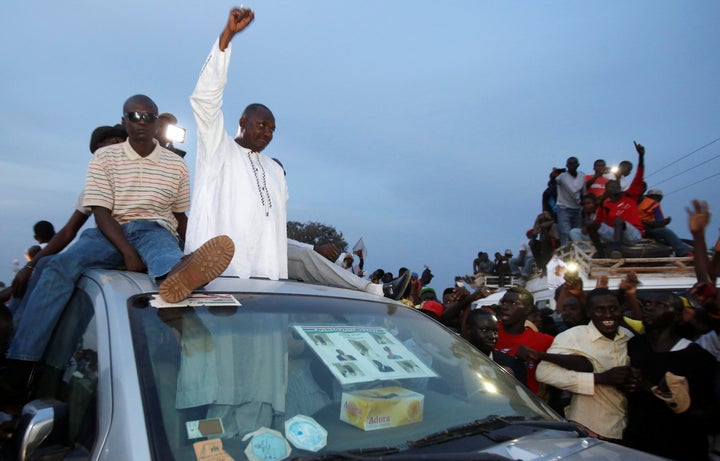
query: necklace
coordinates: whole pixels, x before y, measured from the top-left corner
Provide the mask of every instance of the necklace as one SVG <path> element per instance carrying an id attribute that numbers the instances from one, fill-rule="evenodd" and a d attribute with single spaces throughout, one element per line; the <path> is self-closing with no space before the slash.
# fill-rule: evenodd
<path id="1" fill-rule="evenodd" d="M 266 217 L 269 216 L 269 212 L 272 207 L 272 203 L 266 182 L 266 174 L 259 157 L 259 153 L 252 151 L 248 152 L 248 156 L 256 181 L 257 188 L 260 196 L 261 203 L 264 208 Z M 257 174 L 259 170 L 261 174 Z"/>

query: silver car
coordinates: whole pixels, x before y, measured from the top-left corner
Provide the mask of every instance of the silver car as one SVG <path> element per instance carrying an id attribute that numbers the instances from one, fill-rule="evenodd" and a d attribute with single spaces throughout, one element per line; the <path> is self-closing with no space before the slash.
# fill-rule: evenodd
<path id="1" fill-rule="evenodd" d="M 4 448 L 5 459 L 198 460 L 223 459 L 266 461 L 285 459 L 322 460 L 366 459 L 403 460 L 447 460 L 654 459 L 658 458 L 592 438 L 561 418 L 512 377 L 462 339 L 423 314 L 390 300 L 355 291 L 298 282 L 219 278 L 179 305 L 164 305 L 146 274 L 91 270 L 83 276 L 54 333 L 33 387 L 34 400 L 23 409 L 12 445 Z"/>

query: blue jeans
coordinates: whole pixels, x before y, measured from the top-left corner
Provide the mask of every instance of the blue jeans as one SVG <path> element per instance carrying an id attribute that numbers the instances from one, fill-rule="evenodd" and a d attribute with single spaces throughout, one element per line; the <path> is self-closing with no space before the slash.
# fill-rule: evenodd
<path id="1" fill-rule="evenodd" d="M 636 242 L 642 239 L 642 233 L 635 227 L 629 223 L 626 222 L 622 237 L 622 243 L 631 243 Z M 602 241 L 607 242 L 613 242 L 614 240 L 615 229 L 603 222 L 598 229 L 598 234 Z"/>
<path id="2" fill-rule="evenodd" d="M 673 248 L 676 256 L 681 257 L 693 252 L 693 248 L 684 242 L 670 229 L 666 227 L 660 228 L 645 228 L 645 236 L 652 239 L 664 241 Z"/>
<path id="3" fill-rule="evenodd" d="M 8 307 L 12 314 L 13 318 L 13 325 L 15 329 L 17 329 L 23 315 L 25 307 L 30 296 L 38 282 L 46 265 L 54 255 L 49 255 L 38 260 L 33 270 L 32 274 L 27 283 L 25 292 L 22 297 L 12 297 L 8 303 Z"/>
<path id="4" fill-rule="evenodd" d="M 47 264 L 32 293 L 26 294 L 27 302 L 22 317 L 9 348 L 6 358 L 29 361 L 39 361 L 45 349 L 56 324 L 72 295 L 76 283 L 85 270 L 92 269 L 114 269 L 124 264 L 124 258 L 114 245 L 108 241 L 98 228 L 85 230 L 78 241 L 65 251 L 54 256 Z M 154 279 L 166 275 L 169 271 L 183 256 L 176 237 L 162 226 L 152 221 L 133 221 L 121 226 L 123 233 L 128 241 L 136 250 L 146 265 L 150 276 Z"/>
<path id="5" fill-rule="evenodd" d="M 521 277 L 527 278 L 529 277 L 534 261 L 534 257 L 530 255 L 526 255 L 525 259 L 521 267 L 519 257 L 510 258 L 509 262 L 511 269 L 511 274 L 520 274 Z"/>
<path id="6" fill-rule="evenodd" d="M 569 233 L 570 240 L 575 242 L 586 241 L 590 241 L 591 239 L 589 235 L 587 234 L 583 234 L 582 232 L 582 228 L 572 228 Z"/>
<path id="7" fill-rule="evenodd" d="M 569 240 L 569 236 L 571 228 L 578 228 L 582 227 L 582 214 L 580 208 L 572 208 L 558 207 L 557 213 L 558 223 L 558 228 L 560 240 L 560 245 L 566 244 Z"/>

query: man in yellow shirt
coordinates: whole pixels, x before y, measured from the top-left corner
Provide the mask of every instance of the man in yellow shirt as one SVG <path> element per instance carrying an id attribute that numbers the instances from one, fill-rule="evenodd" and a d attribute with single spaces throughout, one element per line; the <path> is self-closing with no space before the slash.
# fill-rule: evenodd
<path id="1" fill-rule="evenodd" d="M 615 294 L 604 288 L 599 288 L 590 292 L 587 297 L 587 309 L 592 322 L 569 329 L 558 335 L 538 366 L 536 373 L 538 381 L 546 383 L 573 393 L 570 404 L 565 410 L 565 417 L 582 425 L 595 435 L 603 439 L 620 440 L 627 422 L 627 400 L 624 394 L 618 387 L 626 383 L 630 375 L 627 343 L 633 335 L 630 331 L 620 326 L 623 315 L 622 308 Z M 552 355 L 572 355 L 584 357 L 590 361 L 593 367 L 593 372 L 574 371 L 552 362 Z"/>

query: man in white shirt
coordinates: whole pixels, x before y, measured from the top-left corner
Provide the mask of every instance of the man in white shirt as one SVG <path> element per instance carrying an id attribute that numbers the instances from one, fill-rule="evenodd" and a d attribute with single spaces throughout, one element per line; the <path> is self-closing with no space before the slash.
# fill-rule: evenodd
<path id="1" fill-rule="evenodd" d="M 222 105 L 232 47 L 230 42 L 235 35 L 247 27 L 254 17 L 252 10 L 236 8 L 232 10 L 226 25 L 211 51 L 202 69 L 195 89 L 190 99 L 198 129 L 198 143 L 194 190 L 186 237 L 186 252 L 192 252 L 210 236 L 225 234 L 230 236 L 235 243 L 236 249 L 233 259 L 225 274 L 248 278 L 252 276 L 274 279 L 287 278 L 286 205 L 288 194 L 283 168 L 271 158 L 261 153 L 272 140 L 276 122 L 271 111 L 263 104 L 252 104 L 246 107 L 239 121 L 239 129 L 234 139 L 225 131 Z"/>
<path id="2" fill-rule="evenodd" d="M 571 229 L 582 226 L 581 202 L 581 196 L 585 190 L 585 173 L 578 171 L 579 163 L 577 157 L 569 157 L 566 162 L 566 169 L 553 169 L 550 175 L 550 181 L 557 184 L 557 219 L 560 237 L 560 244 L 563 245 L 569 241 L 569 233 Z"/>
<path id="3" fill-rule="evenodd" d="M 383 287 L 346 273 L 315 252 L 307 245 L 288 239 L 286 230 L 288 189 L 282 164 L 261 153 L 272 140 L 276 124 L 272 112 L 264 105 L 255 103 L 246 107 L 239 121 L 238 131 L 234 139 L 225 130 L 222 106 L 232 48 L 231 41 L 235 35 L 245 29 L 254 19 L 254 12 L 246 8 L 233 8 L 219 38 L 214 44 L 201 72 L 195 89 L 190 99 L 198 129 L 198 144 L 192 207 L 188 220 L 185 249 L 187 253 L 192 252 L 212 235 L 229 235 L 235 244 L 235 254 L 225 274 L 242 278 L 261 277 L 277 280 L 290 277 L 315 282 L 339 285 L 383 296 Z M 393 293 L 401 292 L 407 281 L 403 279 L 394 284 Z"/>
<path id="4" fill-rule="evenodd" d="M 519 275 L 524 279 L 529 278 L 535 260 L 530 250 L 529 241 L 526 239 L 521 242 L 518 256 L 510 258 L 509 263 L 512 275 Z"/>

